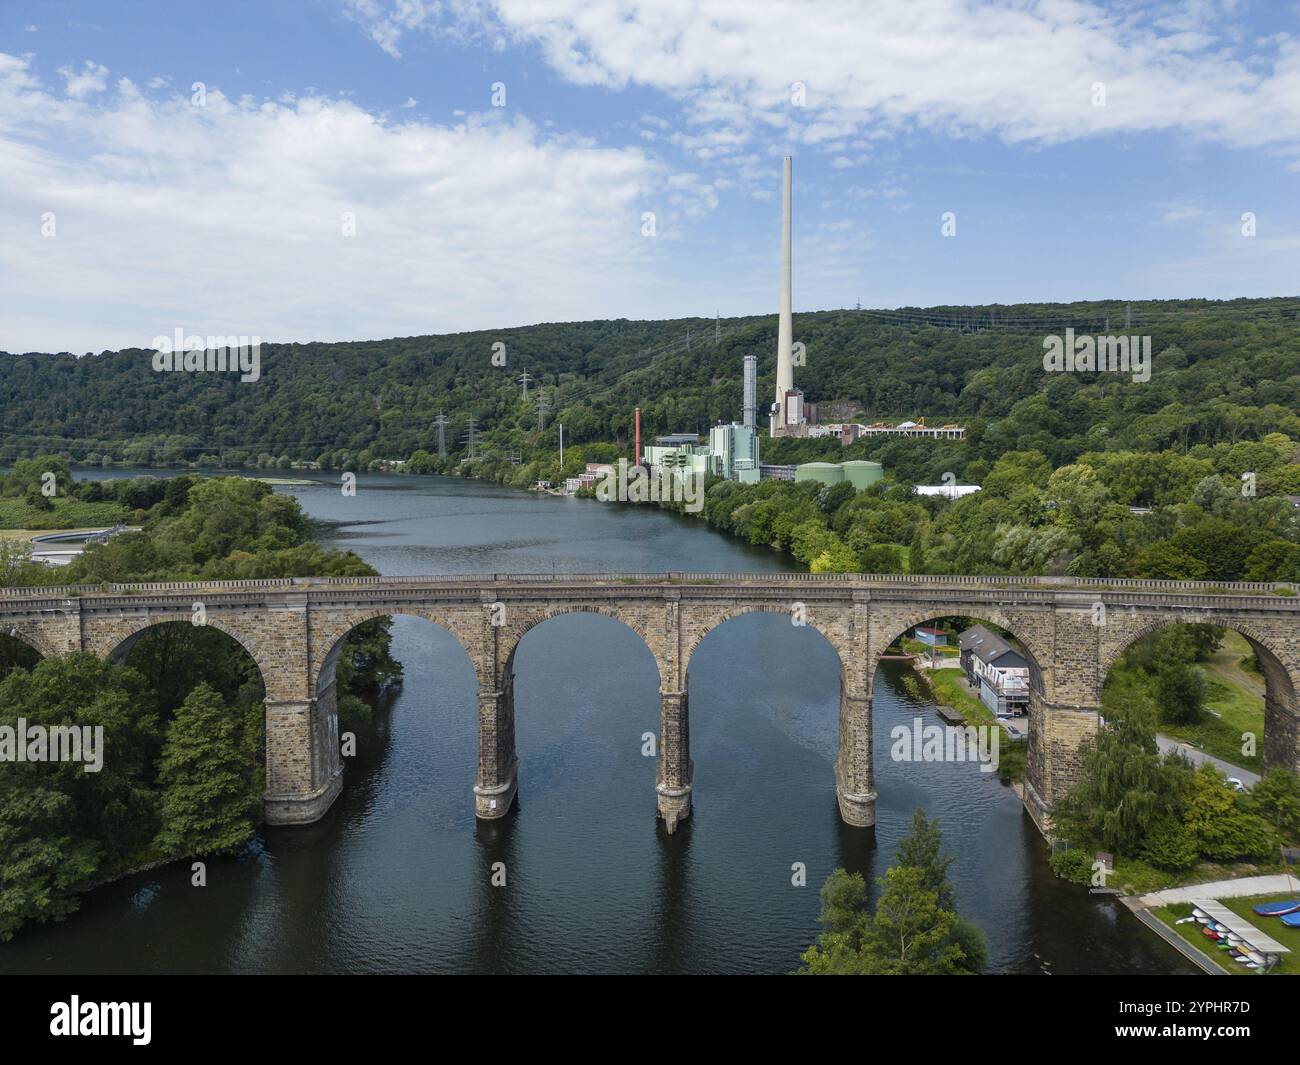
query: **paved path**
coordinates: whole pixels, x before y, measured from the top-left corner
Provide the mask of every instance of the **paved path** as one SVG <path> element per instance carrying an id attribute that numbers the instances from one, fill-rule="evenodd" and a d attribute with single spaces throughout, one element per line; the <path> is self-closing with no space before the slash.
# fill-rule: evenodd
<path id="1" fill-rule="evenodd" d="M 1142 896 L 1138 900 L 1143 906 L 1160 907 L 1176 903 L 1187 903 L 1199 899 L 1217 899 L 1279 894 L 1293 894 L 1300 898 L 1300 878 L 1283 874 L 1274 874 L 1207 883 L 1163 890 Z"/>
<path id="2" fill-rule="evenodd" d="M 1259 775 L 1206 753 L 1182 741 L 1163 734 L 1157 734 L 1158 749 L 1163 753 L 1179 752 L 1195 765 L 1206 763 L 1213 764 L 1227 776 L 1239 778 L 1247 788 L 1253 787 L 1260 779 Z"/>

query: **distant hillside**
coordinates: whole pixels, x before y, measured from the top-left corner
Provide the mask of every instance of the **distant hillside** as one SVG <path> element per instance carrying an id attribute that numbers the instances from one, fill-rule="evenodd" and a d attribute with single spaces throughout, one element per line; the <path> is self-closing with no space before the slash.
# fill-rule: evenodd
<path id="1" fill-rule="evenodd" d="M 549 444 L 562 420 L 567 443 L 625 438 L 634 406 L 641 406 L 645 434 L 698 429 L 740 416 L 742 356 L 758 355 L 760 406 L 774 388 L 775 315 L 716 322 L 700 319 L 657 322 L 595 321 L 367 342 L 262 345 L 260 381 L 241 384 L 234 373 L 156 373 L 151 368 L 152 352 L 137 349 L 91 355 L 0 354 L 0 464 L 43 452 L 60 452 L 75 462 L 175 465 L 187 463 L 255 464 L 259 458 L 336 462 L 342 452 L 359 465 L 437 448 L 433 420 L 440 410 L 448 414 L 447 443 L 455 455 L 472 414 L 486 446 L 501 452 Z M 795 378 L 813 401 L 846 400 L 872 418 L 960 419 L 973 427 L 968 451 L 992 457 L 1011 448 L 1042 450 L 1058 466 L 1087 451 L 1186 449 L 1198 444 L 1257 440 L 1276 430 L 1300 438 L 1300 298 L 1266 300 L 1121 302 L 802 313 L 795 316 L 795 334 L 808 353 Z M 1043 337 L 1069 327 L 1080 333 L 1150 334 L 1155 354 L 1152 380 L 1139 384 L 1117 374 L 1048 374 L 1043 371 Z M 827 443 L 806 441 L 771 446 L 764 457 L 823 452 Z M 492 344 L 506 345 L 507 367 L 492 366 Z M 547 402 L 546 433 L 537 434 L 539 393 Z M 527 404 L 516 379 L 525 369 L 531 379 Z M 878 455 L 890 447 L 873 443 L 856 449 Z"/>

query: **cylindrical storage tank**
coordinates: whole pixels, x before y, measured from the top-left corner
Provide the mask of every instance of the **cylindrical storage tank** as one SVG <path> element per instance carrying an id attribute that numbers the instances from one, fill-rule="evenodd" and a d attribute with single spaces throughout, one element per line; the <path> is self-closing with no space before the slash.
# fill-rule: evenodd
<path id="1" fill-rule="evenodd" d="M 843 463 L 844 478 L 859 491 L 882 479 L 884 471 L 881 463 L 864 460 L 851 460 Z"/>
<path id="2" fill-rule="evenodd" d="M 832 485 L 842 483 L 846 477 L 843 467 L 838 464 L 823 462 L 811 462 L 797 465 L 795 472 L 795 482 L 816 481 L 823 484 Z"/>

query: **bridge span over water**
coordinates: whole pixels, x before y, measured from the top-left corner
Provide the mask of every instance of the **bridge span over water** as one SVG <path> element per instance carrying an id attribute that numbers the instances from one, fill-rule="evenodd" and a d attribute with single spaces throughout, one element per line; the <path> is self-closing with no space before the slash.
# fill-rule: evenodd
<path id="1" fill-rule="evenodd" d="M 426 618 L 453 634 L 473 661 L 478 683 L 478 763 L 474 799 L 477 816 L 496 819 L 509 813 L 516 788 L 514 651 L 527 631 L 555 615 L 587 611 L 617 619 L 640 636 L 658 664 L 661 709 L 656 802 L 670 832 L 690 813 L 692 784 L 687 676 L 693 652 L 709 632 L 729 619 L 752 612 L 780 613 L 821 633 L 840 657 L 841 681 L 836 786 L 841 817 L 852 826 L 874 825 L 871 708 L 872 682 L 881 654 L 902 632 L 939 616 L 968 616 L 998 625 L 1018 638 L 1030 661 L 1029 753 L 1025 803 L 1039 823 L 1080 771 L 1079 747 L 1097 728 L 1102 686 L 1112 664 L 1135 639 L 1173 622 L 1202 622 L 1235 629 L 1256 649 L 1267 684 L 1263 764 L 1300 770 L 1297 688 L 1300 684 L 1300 600 L 1292 586 L 1266 583 L 1216 584 L 1152 580 L 831 574 L 670 572 L 621 574 L 475 574 L 408 577 L 317 578 L 0 589 L 0 629 L 47 656 L 79 650 L 120 659 L 150 626 L 200 618 L 239 641 L 259 667 L 266 690 L 266 818 L 273 824 L 307 823 L 322 817 L 342 788 L 334 669 L 344 639 L 357 625 L 376 617 L 405 614 Z"/>

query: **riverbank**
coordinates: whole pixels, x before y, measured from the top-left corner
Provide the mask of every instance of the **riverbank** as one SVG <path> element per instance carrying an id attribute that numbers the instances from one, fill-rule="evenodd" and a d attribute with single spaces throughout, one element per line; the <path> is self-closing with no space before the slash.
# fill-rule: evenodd
<path id="1" fill-rule="evenodd" d="M 1028 770 L 1028 741 L 1022 736 L 1013 734 L 1009 722 L 1000 719 L 972 693 L 967 684 L 964 672 L 958 668 L 929 669 L 923 660 L 914 659 L 912 665 L 938 704 L 953 708 L 965 724 L 999 729 L 1005 734 L 999 745 L 998 768 L 999 777 L 1004 784 L 1015 785 L 1019 794 L 1019 786 Z"/>
<path id="2" fill-rule="evenodd" d="M 1300 929 L 1287 926 L 1276 917 L 1257 914 L 1253 909 L 1256 905 L 1297 900 L 1299 886 L 1294 876 L 1270 875 L 1204 883 L 1125 899 L 1125 904 L 1143 924 L 1170 943 L 1206 972 L 1215 975 L 1259 975 L 1258 971 L 1232 960 L 1216 941 L 1206 936 L 1201 923 L 1188 921 L 1197 901 L 1215 901 L 1287 949 L 1269 975 L 1300 975 Z"/>

